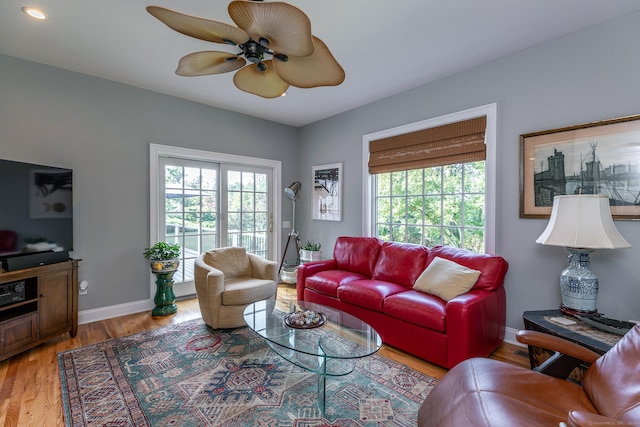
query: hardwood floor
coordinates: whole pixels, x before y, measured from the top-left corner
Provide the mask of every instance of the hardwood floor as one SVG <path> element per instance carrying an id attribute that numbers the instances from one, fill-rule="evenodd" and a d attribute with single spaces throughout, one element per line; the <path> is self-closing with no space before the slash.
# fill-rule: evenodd
<path id="1" fill-rule="evenodd" d="M 35 348 L 0 362 L 0 426 L 64 426 L 61 391 L 58 370 L 57 353 L 148 330 L 201 317 L 196 299 L 178 301 L 179 310 L 175 315 L 160 317 L 151 317 L 149 311 L 87 324 L 79 325 L 78 333 L 75 338 L 70 338 L 67 334 Z M 429 363 L 388 346 L 383 346 L 377 353 L 386 357 L 407 365 L 416 370 L 439 379 L 446 373 L 445 369 Z M 522 348 L 508 344 L 504 344 L 490 357 L 525 367 L 529 366 L 528 356 Z M 278 296 L 295 298 L 295 288 L 290 285 L 280 285 Z"/>

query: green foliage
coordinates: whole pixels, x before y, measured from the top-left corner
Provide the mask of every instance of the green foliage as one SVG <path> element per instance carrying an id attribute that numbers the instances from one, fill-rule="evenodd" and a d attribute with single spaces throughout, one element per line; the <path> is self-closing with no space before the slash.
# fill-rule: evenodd
<path id="1" fill-rule="evenodd" d="M 180 254 L 180 246 L 177 244 L 170 244 L 166 242 L 158 242 L 152 246 L 145 249 L 143 253 L 144 257 L 149 259 L 158 260 L 169 260 L 179 258 Z"/>
<path id="2" fill-rule="evenodd" d="M 377 236 L 383 240 L 417 243 L 432 246 L 441 244 L 465 248 L 478 252 L 484 252 L 485 200 L 485 161 L 388 173 L 378 174 L 376 181 L 376 216 Z"/>
<path id="3" fill-rule="evenodd" d="M 308 242 L 302 248 L 303 250 L 312 251 L 320 251 L 321 248 L 321 244 L 317 242 L 310 241 L 306 241 Z"/>

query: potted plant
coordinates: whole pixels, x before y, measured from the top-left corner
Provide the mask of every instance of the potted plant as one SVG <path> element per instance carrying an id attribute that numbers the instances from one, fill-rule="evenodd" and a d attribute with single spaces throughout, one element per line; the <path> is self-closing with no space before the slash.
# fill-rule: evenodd
<path id="1" fill-rule="evenodd" d="M 301 248 L 300 253 L 300 261 L 303 262 L 316 261 L 320 260 L 322 255 L 321 248 L 321 244 L 317 242 L 307 241 L 307 243 Z"/>
<path id="2" fill-rule="evenodd" d="M 180 247 L 178 244 L 170 244 L 166 242 L 159 242 L 145 249 L 143 253 L 145 257 L 150 260 L 150 266 L 153 273 L 158 272 L 163 273 L 177 270 L 179 265 Z"/>
<path id="3" fill-rule="evenodd" d="M 175 300 L 175 295 L 173 289 L 173 275 L 179 266 L 180 246 L 176 244 L 171 244 L 164 242 L 159 242 L 145 249 L 143 253 L 145 257 L 150 260 L 150 265 L 152 273 L 156 276 L 156 293 L 154 299 L 155 306 L 152 311 L 152 316 L 162 316 L 177 313 L 177 307 Z"/>

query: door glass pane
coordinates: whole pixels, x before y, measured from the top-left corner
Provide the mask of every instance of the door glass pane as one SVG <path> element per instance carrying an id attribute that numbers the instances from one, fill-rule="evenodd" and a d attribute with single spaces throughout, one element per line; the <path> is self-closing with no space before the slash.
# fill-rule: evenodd
<path id="1" fill-rule="evenodd" d="M 229 169 L 227 171 L 227 206 L 228 212 L 226 230 L 228 245 L 244 247 L 249 253 L 253 253 L 266 258 L 268 254 L 268 244 L 267 239 L 269 231 L 268 214 L 268 186 L 269 176 L 267 172 L 245 168 L 241 171 Z"/>
<path id="2" fill-rule="evenodd" d="M 217 235 L 217 185 L 218 165 L 214 164 L 198 163 L 177 159 L 165 158 L 163 162 L 164 200 L 165 211 L 164 216 L 164 240 L 170 243 L 176 243 L 182 247 L 180 267 L 173 277 L 175 284 L 193 282 L 193 263 L 197 255 L 210 248 L 216 247 Z"/>

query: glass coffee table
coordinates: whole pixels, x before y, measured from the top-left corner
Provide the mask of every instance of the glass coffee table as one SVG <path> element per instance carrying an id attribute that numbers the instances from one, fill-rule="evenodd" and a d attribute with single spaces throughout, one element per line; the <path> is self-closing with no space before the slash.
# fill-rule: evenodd
<path id="1" fill-rule="evenodd" d="M 265 300 L 248 305 L 244 312 L 244 319 L 250 328 L 263 337 L 272 350 L 289 362 L 317 375 L 318 385 L 318 407 L 325 415 L 325 384 L 328 376 L 343 376 L 352 372 L 358 359 L 367 357 L 378 351 L 382 344 L 381 338 L 375 329 L 362 320 L 334 308 L 324 306 L 319 304 L 292 300 Z M 321 315 L 319 323 L 300 325 L 285 321 L 285 317 L 291 313 L 306 310 Z"/>

